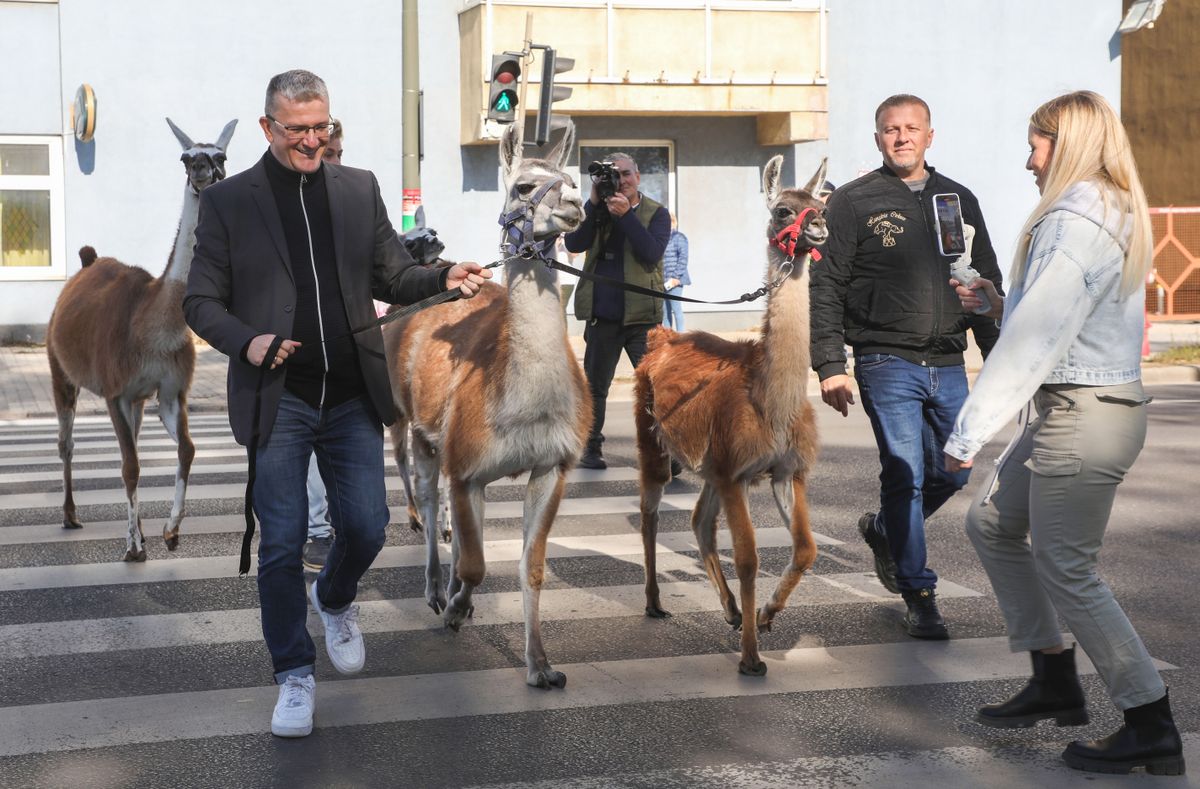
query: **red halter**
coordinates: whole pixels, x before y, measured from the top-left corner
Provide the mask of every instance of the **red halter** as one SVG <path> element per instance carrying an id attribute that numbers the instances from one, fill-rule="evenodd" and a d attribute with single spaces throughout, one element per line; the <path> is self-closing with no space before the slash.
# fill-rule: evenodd
<path id="1" fill-rule="evenodd" d="M 793 223 L 779 232 L 775 238 L 771 241 L 772 245 L 784 252 L 789 258 L 795 258 L 797 251 L 797 244 L 802 233 L 804 221 L 810 213 L 817 213 L 817 209 L 809 207 L 802 210 Z M 800 247 L 799 251 L 809 250 L 813 261 L 820 261 L 822 257 L 818 250 L 812 247 Z"/>

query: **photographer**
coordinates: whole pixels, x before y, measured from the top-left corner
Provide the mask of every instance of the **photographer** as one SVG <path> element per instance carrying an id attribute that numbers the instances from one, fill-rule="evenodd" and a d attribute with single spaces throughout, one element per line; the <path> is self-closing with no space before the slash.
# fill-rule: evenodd
<path id="1" fill-rule="evenodd" d="M 583 271 L 656 290 L 663 290 L 662 257 L 670 235 L 670 219 L 667 209 L 638 191 L 640 176 L 637 165 L 627 153 L 612 153 L 606 162 L 590 167 L 593 183 L 591 195 L 585 206 L 585 218 L 580 228 L 564 237 L 567 252 L 586 252 Z M 622 350 L 636 368 L 645 353 L 648 331 L 663 320 L 662 300 L 581 279 L 574 292 L 575 317 L 586 322 L 584 367 L 593 399 L 594 419 L 588 442 L 578 466 L 600 470 L 607 467 L 601 451 L 607 394 Z"/>

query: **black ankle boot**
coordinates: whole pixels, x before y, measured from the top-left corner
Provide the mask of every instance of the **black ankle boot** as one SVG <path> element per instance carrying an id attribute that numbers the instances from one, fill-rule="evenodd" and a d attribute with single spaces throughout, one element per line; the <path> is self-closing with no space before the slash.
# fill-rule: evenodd
<path id="1" fill-rule="evenodd" d="M 1048 654 L 1038 651 L 1030 652 L 1034 675 L 1024 689 L 1006 702 L 982 707 L 978 710 L 976 721 L 985 725 L 998 728 L 1021 728 L 1033 726 L 1039 720 L 1053 718 L 1058 726 L 1088 724 L 1085 698 L 1078 679 L 1074 647 L 1057 654 Z"/>
<path id="2" fill-rule="evenodd" d="M 589 440 L 583 454 L 578 461 L 577 465 L 582 468 L 602 470 L 607 468 L 607 464 L 602 454 L 600 441 Z"/>
<path id="3" fill-rule="evenodd" d="M 1127 774 L 1135 767 L 1144 767 L 1151 775 L 1181 775 L 1185 773 L 1185 762 L 1182 752 L 1182 742 L 1171 713 L 1168 694 L 1157 701 L 1124 711 L 1125 724 L 1115 733 L 1097 741 L 1076 741 L 1070 744 L 1063 753 L 1063 758 L 1070 767 L 1089 772 Z"/>
<path id="4" fill-rule="evenodd" d="M 938 609 L 933 588 L 925 588 L 919 590 L 902 592 L 907 608 L 904 620 L 907 633 L 914 638 L 937 640 L 944 640 L 950 638 L 943 618 Z"/>

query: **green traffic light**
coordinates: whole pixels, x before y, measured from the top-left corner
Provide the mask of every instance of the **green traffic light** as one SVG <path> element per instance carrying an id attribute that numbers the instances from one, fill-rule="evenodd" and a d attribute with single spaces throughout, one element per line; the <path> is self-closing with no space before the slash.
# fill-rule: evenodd
<path id="1" fill-rule="evenodd" d="M 507 93 L 501 93 L 498 98 L 494 106 L 494 109 L 499 112 L 507 112 L 511 111 L 512 107 L 511 99 Z"/>

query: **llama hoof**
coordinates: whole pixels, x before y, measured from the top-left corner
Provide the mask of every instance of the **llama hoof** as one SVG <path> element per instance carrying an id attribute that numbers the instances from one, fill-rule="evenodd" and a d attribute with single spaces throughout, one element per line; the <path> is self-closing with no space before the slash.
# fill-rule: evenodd
<path id="1" fill-rule="evenodd" d="M 759 610 L 757 621 L 757 628 L 760 633 L 770 632 L 772 628 L 773 618 L 774 614 L 770 613 L 764 608 Z"/>
<path id="2" fill-rule="evenodd" d="M 432 609 L 434 613 L 440 615 L 445 608 L 445 601 L 437 598 L 427 599 L 427 605 Z"/>
<path id="3" fill-rule="evenodd" d="M 444 616 L 444 623 L 446 627 L 458 633 L 461 627 L 469 614 L 468 612 L 451 606 L 446 608 Z"/>
<path id="4" fill-rule="evenodd" d="M 410 517 L 410 521 L 409 525 L 411 530 L 419 534 L 424 532 L 423 525 L 418 518 Z"/>
<path id="5" fill-rule="evenodd" d="M 667 611 L 657 604 L 646 605 L 645 611 L 646 615 L 652 618 L 658 618 L 660 619 L 671 618 L 672 615 Z"/>
<path id="6" fill-rule="evenodd" d="M 750 664 L 743 660 L 738 663 L 738 670 L 739 674 L 750 676 L 765 676 L 767 672 L 767 665 L 762 661 L 755 661 Z"/>
<path id="7" fill-rule="evenodd" d="M 135 551 L 132 549 L 128 549 L 123 559 L 124 562 L 135 562 L 140 563 L 146 561 L 147 557 L 146 551 L 143 549 L 139 551 Z"/>
<path id="8" fill-rule="evenodd" d="M 452 531 L 449 529 L 442 529 L 442 539 L 444 543 L 449 544 L 452 542 Z"/>
<path id="9" fill-rule="evenodd" d="M 564 673 L 546 667 L 546 668 L 530 671 L 527 677 L 527 683 L 529 686 L 547 690 L 554 688 L 564 688 L 566 684 L 566 678 Z"/>
<path id="10" fill-rule="evenodd" d="M 164 541 L 168 551 L 175 551 L 178 547 L 180 542 L 180 538 L 178 534 L 171 536 L 164 535 Z"/>
<path id="11" fill-rule="evenodd" d="M 471 605 L 468 610 L 467 613 L 467 618 L 473 618 L 473 614 L 475 609 L 475 605 Z"/>
<path id="12" fill-rule="evenodd" d="M 69 518 L 65 517 L 63 521 L 63 529 L 81 529 L 84 525 L 75 518 Z"/>
<path id="13" fill-rule="evenodd" d="M 735 611 L 732 615 L 728 614 L 725 615 L 725 620 L 731 627 L 734 631 L 740 631 L 742 627 L 743 619 L 740 612 Z"/>

